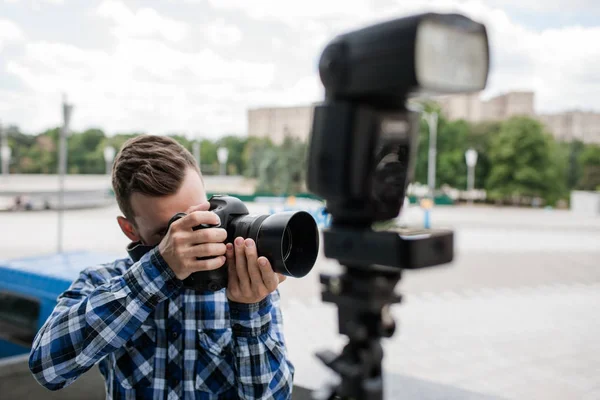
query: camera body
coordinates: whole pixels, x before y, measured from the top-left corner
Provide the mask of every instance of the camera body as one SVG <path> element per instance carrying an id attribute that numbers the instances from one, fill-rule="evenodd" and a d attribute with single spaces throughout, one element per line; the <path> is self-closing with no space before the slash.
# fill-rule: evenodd
<path id="1" fill-rule="evenodd" d="M 210 210 L 219 216 L 221 223 L 217 225 L 198 225 L 193 230 L 215 227 L 221 227 L 227 231 L 226 243 L 232 243 L 236 237 L 251 238 L 256 242 L 258 255 L 266 257 L 275 271 L 284 275 L 298 278 L 307 275 L 313 267 L 318 254 L 319 242 L 319 237 L 317 225 L 314 219 L 307 211 L 289 211 L 272 214 L 250 215 L 247 207 L 241 200 L 233 196 L 221 195 L 213 195 L 209 201 L 210 205 Z M 184 287 L 200 291 L 217 291 L 227 287 L 228 279 L 228 270 L 226 262 L 223 266 L 214 270 L 194 272 L 183 281 Z M 176 213 L 169 222 L 169 228 L 172 223 L 186 215 L 185 213 Z"/>

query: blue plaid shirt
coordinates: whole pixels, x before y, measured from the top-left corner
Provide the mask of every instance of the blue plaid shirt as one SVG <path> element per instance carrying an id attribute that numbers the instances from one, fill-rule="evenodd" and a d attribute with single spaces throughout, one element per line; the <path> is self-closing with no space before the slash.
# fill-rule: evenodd
<path id="1" fill-rule="evenodd" d="M 36 380 L 50 390 L 58 390 L 70 384 L 97 363 L 106 381 L 107 399 L 287 399 L 291 397 L 294 368 L 287 356 L 283 333 L 278 290 L 256 305 L 229 302 L 224 291 L 200 293 L 184 288 L 155 248 L 135 263 L 129 258 L 118 260 L 113 263 L 85 269 L 67 291 L 60 295 L 56 307 L 35 338 L 31 350 L 29 365 Z"/>

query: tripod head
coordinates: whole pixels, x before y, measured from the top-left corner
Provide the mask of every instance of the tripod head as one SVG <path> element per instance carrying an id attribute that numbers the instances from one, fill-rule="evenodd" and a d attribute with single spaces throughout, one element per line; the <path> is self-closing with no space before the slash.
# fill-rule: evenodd
<path id="1" fill-rule="evenodd" d="M 323 231 L 325 256 L 338 260 L 345 270 L 340 276 L 321 275 L 322 300 L 338 305 L 339 332 L 349 338 L 340 356 L 328 351 L 316 355 L 341 377 L 340 385 L 330 389 L 323 399 L 383 399 L 382 360 L 384 355 L 379 339 L 394 335 L 395 324 L 389 312 L 390 306 L 402 300 L 394 291 L 403 270 L 429 267 L 450 262 L 453 257 L 453 231 L 417 230 L 398 230 L 378 231 L 373 229 L 373 223 L 397 218 L 401 210 L 408 184 L 413 178 L 417 146 L 419 114 L 405 107 L 409 95 L 424 92 L 442 93 L 467 92 L 484 89 L 487 80 L 489 57 L 486 27 L 460 15 L 428 13 L 385 22 L 339 36 L 327 45 L 321 57 L 319 71 L 325 90 L 325 101 L 315 107 L 308 154 L 308 189 L 325 199 L 327 208 L 332 217 L 331 227 Z"/>

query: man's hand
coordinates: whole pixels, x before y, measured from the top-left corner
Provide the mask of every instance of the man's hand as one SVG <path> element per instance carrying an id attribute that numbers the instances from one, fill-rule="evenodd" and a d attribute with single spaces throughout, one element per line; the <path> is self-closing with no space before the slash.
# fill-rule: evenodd
<path id="1" fill-rule="evenodd" d="M 263 257 L 258 257 L 255 242 L 251 239 L 245 239 L 239 237 L 234 240 L 234 245 L 227 243 L 228 279 L 227 295 L 229 300 L 241 303 L 256 303 L 261 301 L 277 288 L 279 283 L 285 280 L 285 276 L 274 272 L 267 258 Z"/>
<path id="2" fill-rule="evenodd" d="M 216 269 L 224 265 L 226 261 L 226 246 L 224 242 L 227 237 L 227 232 L 221 228 L 205 228 L 194 231 L 192 228 L 201 224 L 215 225 L 220 223 L 218 216 L 209 210 L 209 202 L 188 209 L 186 216 L 172 223 L 166 235 L 158 245 L 158 251 L 179 280 L 185 280 L 192 272 L 212 270 Z M 196 260 L 201 257 L 214 257 L 204 260 Z"/>

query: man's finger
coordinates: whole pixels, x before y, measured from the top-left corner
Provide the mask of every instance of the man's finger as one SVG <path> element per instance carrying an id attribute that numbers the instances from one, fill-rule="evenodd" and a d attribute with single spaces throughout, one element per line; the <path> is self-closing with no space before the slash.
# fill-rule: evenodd
<path id="1" fill-rule="evenodd" d="M 247 264 L 248 271 L 251 283 L 256 294 L 263 285 L 264 287 L 263 280 L 261 274 L 259 270 L 257 258 L 258 258 L 257 253 L 255 242 L 251 239 L 246 239 L 245 244 L 246 244 L 245 249 Z"/>
<path id="2" fill-rule="evenodd" d="M 226 245 L 223 243 L 216 243 L 210 242 L 208 243 L 198 244 L 190 247 L 185 250 L 185 253 L 187 256 L 201 258 L 201 257 L 220 256 L 226 254 Z"/>
<path id="3" fill-rule="evenodd" d="M 279 282 L 278 278 L 276 274 L 273 270 L 267 258 L 265 257 L 260 257 L 258 260 L 259 268 L 262 280 L 262 281 L 270 293 L 277 287 Z"/>
<path id="4" fill-rule="evenodd" d="M 222 228 L 204 228 L 191 232 L 192 241 L 194 244 L 207 243 L 223 243 L 227 238 L 227 231 Z"/>
<path id="5" fill-rule="evenodd" d="M 190 262 L 190 268 L 193 272 L 202 271 L 214 270 L 219 268 L 223 266 L 226 262 L 225 256 L 220 256 L 218 257 L 211 258 L 204 260 L 195 260 Z"/>
<path id="6" fill-rule="evenodd" d="M 219 225 L 220 221 L 219 217 L 214 213 L 210 211 L 195 211 L 190 213 L 176 222 L 182 228 L 187 230 L 197 226 L 203 225 L 210 226 Z"/>
<path id="7" fill-rule="evenodd" d="M 208 211 L 210 208 L 210 203 L 207 201 L 206 201 L 193 206 L 192 206 L 187 209 L 185 213 L 187 214 L 191 214 L 192 212 L 199 211 Z"/>
<path id="8" fill-rule="evenodd" d="M 235 258 L 233 244 L 227 242 L 226 249 L 226 255 L 228 267 L 229 287 L 234 288 L 239 286 L 239 279 L 237 275 L 236 267 L 235 262 Z"/>
<path id="9" fill-rule="evenodd" d="M 237 237 L 234 241 L 234 247 L 236 270 L 239 281 L 240 289 L 245 293 L 250 293 L 250 279 L 248 274 L 246 258 L 245 249 L 245 244 L 243 238 Z"/>
<path id="10" fill-rule="evenodd" d="M 286 280 L 287 278 L 288 277 L 282 274 L 278 273 L 277 272 L 278 282 L 280 283 Z"/>

